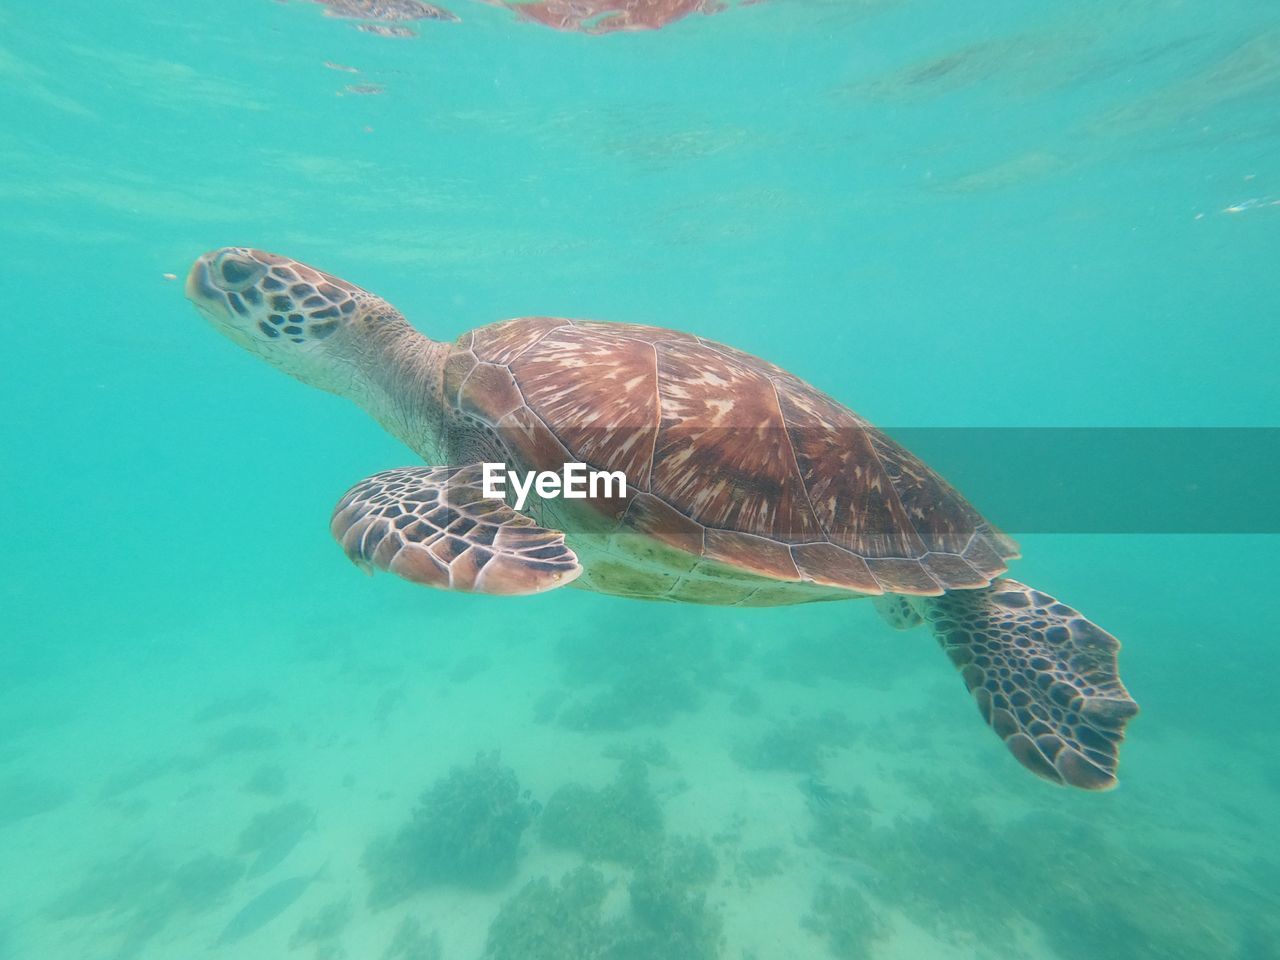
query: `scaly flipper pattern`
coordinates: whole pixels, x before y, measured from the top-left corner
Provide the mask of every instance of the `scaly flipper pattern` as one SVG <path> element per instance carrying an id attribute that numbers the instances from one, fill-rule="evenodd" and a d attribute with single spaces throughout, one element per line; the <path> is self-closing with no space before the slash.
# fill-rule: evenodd
<path id="1" fill-rule="evenodd" d="M 412 582 L 443 589 L 502 595 L 532 594 L 566 585 L 581 573 L 580 565 L 561 532 L 543 528 L 501 500 L 484 498 L 480 466 L 401 468 L 375 474 L 350 489 L 335 507 L 330 531 L 352 561 L 363 568 L 386 570 Z"/>
<path id="2" fill-rule="evenodd" d="M 982 714 L 1017 759 L 1032 772 L 1052 781 L 1093 791 L 1115 786 L 1119 747 L 1127 721 L 1139 711 L 1119 677 L 1117 663 L 1118 641 L 1072 608 L 1039 591 L 1009 579 L 999 579 L 986 589 L 951 591 L 938 598 L 915 601 L 924 618 L 961 673 Z"/>
<path id="3" fill-rule="evenodd" d="M 909 598 L 895 594 L 887 594 L 883 596 L 871 598 L 874 606 L 881 617 L 892 627 L 897 630 L 906 630 L 914 628 L 922 623 L 922 617 L 912 604 Z"/>

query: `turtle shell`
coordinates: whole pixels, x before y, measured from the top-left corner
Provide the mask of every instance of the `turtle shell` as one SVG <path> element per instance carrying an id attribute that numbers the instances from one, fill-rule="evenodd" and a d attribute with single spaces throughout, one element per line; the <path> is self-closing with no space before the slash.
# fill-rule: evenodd
<path id="1" fill-rule="evenodd" d="M 1018 549 L 939 475 L 848 408 L 773 364 L 709 340 L 656 327 L 529 316 L 482 327 L 459 338 L 444 367 L 444 403 L 456 432 L 495 432 L 528 469 L 558 471 L 568 461 L 626 474 L 627 498 L 588 502 L 605 529 L 645 534 L 696 556 L 770 578 L 870 594 L 938 595 L 945 590 L 983 587 L 1005 568 Z"/>

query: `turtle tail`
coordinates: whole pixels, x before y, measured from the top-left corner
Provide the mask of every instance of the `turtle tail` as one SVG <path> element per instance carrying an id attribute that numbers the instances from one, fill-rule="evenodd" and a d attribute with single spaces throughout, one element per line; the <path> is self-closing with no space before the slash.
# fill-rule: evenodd
<path id="1" fill-rule="evenodd" d="M 985 720 L 1022 764 L 1037 775 L 1054 782 L 1090 790 L 1104 790 L 1115 786 L 1119 750 L 1127 721 L 1139 711 L 1119 676 L 1117 658 L 1120 642 L 1072 608 L 1046 594 L 1011 579 L 998 579 L 985 589 L 951 591 L 935 598 L 912 598 L 913 605 L 961 673 Z"/>

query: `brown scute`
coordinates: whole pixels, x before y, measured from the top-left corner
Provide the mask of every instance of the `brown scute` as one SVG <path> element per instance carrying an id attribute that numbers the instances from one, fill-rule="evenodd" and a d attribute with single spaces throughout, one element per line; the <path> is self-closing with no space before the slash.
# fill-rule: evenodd
<path id="1" fill-rule="evenodd" d="M 859 419 L 832 400 L 814 391 L 802 392 L 789 385 L 779 386 L 779 394 L 799 472 L 824 533 L 832 542 L 862 557 L 919 557 L 927 550 L 913 527 L 874 448 L 868 429 Z"/>
<path id="2" fill-rule="evenodd" d="M 922 565 L 919 560 L 900 558 L 868 558 L 866 562 L 872 574 L 881 585 L 886 592 L 915 596 L 937 596 L 943 592 L 943 588 Z"/>
<path id="3" fill-rule="evenodd" d="M 566 462 L 573 461 L 575 455 L 565 447 L 541 419 L 526 406 L 522 406 L 501 419 L 498 424 L 498 430 L 501 437 L 523 463 L 536 470 L 557 470 Z"/>
<path id="4" fill-rule="evenodd" d="M 1007 567 L 1003 557 L 996 551 L 991 540 L 979 532 L 965 549 L 961 555 L 965 562 L 979 572 L 988 576 L 995 576 L 1003 572 Z"/>
<path id="5" fill-rule="evenodd" d="M 640 492 L 631 500 L 625 522 L 627 529 L 639 534 L 650 536 L 672 547 L 700 556 L 703 548 L 705 528 L 654 495 Z"/>
<path id="6" fill-rule="evenodd" d="M 990 577 L 980 573 L 959 556 L 943 553 L 930 553 L 921 558 L 921 563 L 934 579 L 952 589 L 970 589 L 989 585 Z"/>
<path id="7" fill-rule="evenodd" d="M 524 405 L 524 399 L 508 367 L 487 363 L 482 363 L 472 369 L 460 387 L 458 395 L 459 409 L 468 414 L 498 420 Z"/>
<path id="8" fill-rule="evenodd" d="M 660 327 L 635 324 L 622 324 L 599 321 L 574 321 L 574 327 L 585 332 L 598 332 L 612 339 L 620 337 L 652 344 L 660 342 L 676 342 L 699 343 L 699 337 Z M 621 333 L 617 332 L 620 327 L 625 328 Z"/>
<path id="9" fill-rule="evenodd" d="M 872 574 L 865 560 L 833 544 L 824 542 L 794 546 L 791 551 L 802 577 L 819 585 L 840 587 L 868 595 L 880 595 L 885 591 Z"/>
<path id="10" fill-rule="evenodd" d="M 521 354 L 510 366 L 529 405 L 578 459 L 599 469 L 624 472 L 629 487 L 642 492 L 650 488 L 650 468 L 657 424 L 657 378 L 654 349 L 650 344 L 614 336 L 587 326 L 572 325 L 550 331 Z M 578 377 L 577 371 L 585 368 L 591 375 Z"/>
<path id="11" fill-rule="evenodd" d="M 1012 559 L 1017 559 L 1021 557 L 1020 547 L 1013 538 L 992 526 L 984 521 L 979 528 L 979 533 L 981 537 L 989 539 L 993 548 L 1000 557 L 1005 560 Z"/>
<path id="12" fill-rule="evenodd" d="M 760 373 L 701 344 L 664 343 L 657 346 L 662 425 L 654 451 L 651 490 L 706 527 L 747 532 L 785 543 L 807 542 L 824 538 L 795 467 L 795 461 L 772 383 Z"/>
<path id="13" fill-rule="evenodd" d="M 813 390 L 808 384 L 773 363 L 728 345 L 704 338 L 696 338 L 705 347 L 731 360 L 757 371 L 762 375 L 781 385 L 791 385 Z"/>
<path id="14" fill-rule="evenodd" d="M 567 319 L 544 317 L 526 317 L 501 322 L 476 329 L 465 336 L 469 339 L 469 346 L 479 359 L 499 364 L 510 364 L 524 351 L 534 344 L 549 331 L 572 323 Z"/>
<path id="15" fill-rule="evenodd" d="M 765 538 L 739 532 L 708 529 L 706 533 L 704 556 L 756 574 L 784 581 L 800 581 L 800 574 L 790 549 L 784 544 Z"/>
<path id="16" fill-rule="evenodd" d="M 906 518 L 918 534 L 927 550 L 933 552 L 957 554 L 964 550 L 974 530 L 983 522 L 981 516 L 947 483 L 912 454 L 877 430 L 870 428 L 866 431 L 874 451 L 892 482 L 893 490 L 905 512 Z"/>

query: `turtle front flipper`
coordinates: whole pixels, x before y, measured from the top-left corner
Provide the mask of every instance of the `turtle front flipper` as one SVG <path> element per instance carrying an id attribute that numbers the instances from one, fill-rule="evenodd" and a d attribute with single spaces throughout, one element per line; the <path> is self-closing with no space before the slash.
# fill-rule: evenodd
<path id="1" fill-rule="evenodd" d="M 1115 786 L 1119 747 L 1127 721 L 1139 711 L 1119 677 L 1117 663 L 1118 641 L 1072 608 L 1039 591 L 1009 579 L 999 579 L 986 589 L 951 591 L 939 597 L 914 600 L 924 618 L 964 678 L 986 720 L 1022 765 L 1048 780 L 1090 790 L 1103 790 Z"/>
<path id="2" fill-rule="evenodd" d="M 383 569 L 413 582 L 442 589 L 501 595 L 533 594 L 568 584 L 582 573 L 576 555 L 566 546 L 564 533 L 539 527 L 534 520 L 510 508 L 503 500 L 484 497 L 480 467 L 476 465 L 465 467 L 410 467 L 385 471 L 369 477 L 350 489 L 336 506 L 331 523 L 332 534 L 352 561 L 366 570 Z"/>

